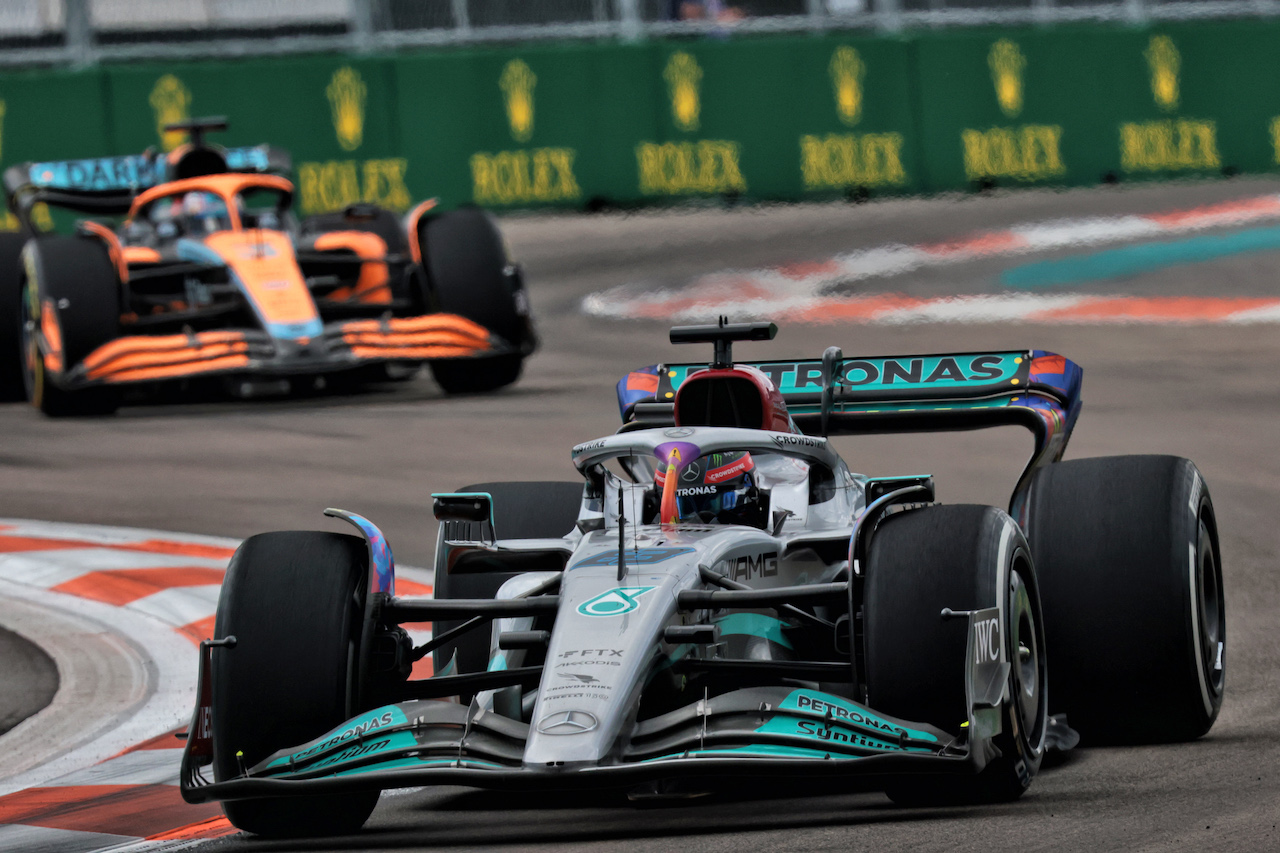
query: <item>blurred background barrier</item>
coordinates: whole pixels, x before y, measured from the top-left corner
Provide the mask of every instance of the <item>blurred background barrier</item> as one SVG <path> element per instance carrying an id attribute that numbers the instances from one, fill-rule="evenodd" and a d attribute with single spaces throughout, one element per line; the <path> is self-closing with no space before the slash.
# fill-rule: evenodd
<path id="1" fill-rule="evenodd" d="M 0 164 L 171 149 L 185 140 L 160 128 L 193 115 L 228 115 L 224 144 L 270 143 L 292 150 L 299 211 L 307 215 L 366 200 L 404 211 L 414 199 L 438 195 L 447 207 L 472 202 L 493 207 L 603 207 L 702 196 L 779 200 L 961 190 L 997 185 L 1075 185 L 1177 176 L 1271 171 L 1280 163 L 1280 17 L 1233 18 L 1239 3 L 959 3 L 927 0 L 840 6 L 834 0 L 703 6 L 715 19 L 662 22 L 661 16 L 696 14 L 687 8 L 624 0 L 439 0 L 361 2 L 281 0 L 7 0 L 0 10 L 0 63 L 29 65 L 0 72 Z M 456 42 L 466 21 L 474 33 L 502 28 L 515 43 L 423 50 L 408 35 L 437 31 Z M 529 40 L 535 28 L 599 24 L 595 39 Z M 625 6 L 646 25 L 636 38 L 622 37 Z M 911 28 L 920 22 L 967 23 L 976 20 L 988 26 Z M 1072 18 L 1128 18 L 1127 22 L 1042 23 Z M 1190 6 L 1222 18 L 1183 22 Z M 1243 4 L 1256 14 L 1274 11 L 1270 1 Z M 778 22 L 821 21 L 806 30 Z M 770 17 L 732 17 L 732 8 Z M 756 32 L 765 20 L 779 32 Z"/>

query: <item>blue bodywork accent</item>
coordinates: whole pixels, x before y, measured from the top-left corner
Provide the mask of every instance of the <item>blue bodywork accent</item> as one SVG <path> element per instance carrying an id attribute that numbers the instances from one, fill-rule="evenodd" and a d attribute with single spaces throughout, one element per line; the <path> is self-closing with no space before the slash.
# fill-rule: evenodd
<path id="1" fill-rule="evenodd" d="M 395 576 L 394 559 L 386 538 L 377 526 L 367 519 L 359 515 L 339 509 L 330 508 L 325 510 L 325 516 L 343 519 L 358 528 L 368 543 L 370 559 L 370 593 L 385 593 L 394 597 L 395 591 Z"/>
<path id="2" fill-rule="evenodd" d="M 294 340 L 302 338 L 313 338 L 323 333 L 323 322 L 317 318 L 305 323 L 265 323 L 266 331 L 274 338 L 286 340 Z"/>
<path id="3" fill-rule="evenodd" d="M 27 168 L 29 183 L 36 187 L 68 191 L 110 193 L 136 192 L 156 186 L 169 180 L 167 173 L 168 162 L 164 156 L 149 157 L 140 154 L 134 155 L 32 163 Z M 269 157 L 265 146 L 227 148 L 223 152 L 229 170 L 237 172 L 265 172 L 269 170 Z"/>
<path id="4" fill-rule="evenodd" d="M 33 186 L 52 189 L 89 192 L 122 192 L 142 190 L 157 185 L 165 180 L 166 163 L 163 157 L 149 158 L 142 155 L 32 163 L 28 169 L 28 180 Z"/>

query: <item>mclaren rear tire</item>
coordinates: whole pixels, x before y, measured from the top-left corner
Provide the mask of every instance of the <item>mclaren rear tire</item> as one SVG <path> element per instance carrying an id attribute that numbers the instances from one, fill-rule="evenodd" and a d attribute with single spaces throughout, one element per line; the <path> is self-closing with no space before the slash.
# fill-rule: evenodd
<path id="1" fill-rule="evenodd" d="M 93 237 L 56 235 L 31 239 L 25 247 L 21 291 L 22 322 L 20 328 L 24 385 L 27 399 L 46 415 L 54 417 L 108 415 L 119 407 L 119 389 L 107 386 L 70 390 L 63 387 L 36 345 L 35 334 L 39 328 L 46 338 L 57 338 L 57 357 L 65 371 L 80 363 L 87 355 L 119 335 L 121 295 L 118 274 L 105 245 Z"/>
<path id="2" fill-rule="evenodd" d="M 212 676 L 214 771 L 217 780 L 233 779 L 279 749 L 305 743 L 344 723 L 355 711 L 353 697 L 368 571 L 367 544 L 359 537 L 315 531 L 261 533 L 244 541 L 232 558 L 223 583 L 216 614 L 215 637 L 236 637 L 235 647 L 214 650 Z M 378 790 L 343 794 L 229 801 L 222 804 L 229 822 L 243 831 L 270 837 L 297 837 L 351 833 L 359 829 L 376 807 Z"/>
<path id="3" fill-rule="evenodd" d="M 441 312 L 460 315 L 477 323 L 513 346 L 520 346 L 530 334 L 527 301 L 517 276 L 513 275 L 500 232 L 490 216 L 479 208 L 462 208 L 422 219 L 417 237 L 432 301 Z M 442 389 L 451 394 L 488 392 L 515 383 L 521 372 L 524 356 L 521 352 L 480 359 L 441 360 L 430 363 L 433 376 Z"/>
<path id="4" fill-rule="evenodd" d="M 21 254 L 29 235 L 23 232 L 0 232 L 0 402 L 12 402 L 27 399 L 23 378 L 21 338 L 22 307 L 21 286 Z"/>
<path id="5" fill-rule="evenodd" d="M 1205 479 L 1190 460 L 1171 456 L 1117 456 L 1075 460 L 1051 465 L 1037 474 L 1031 486 L 1029 525 L 1031 547 L 1041 582 L 1054 683 L 1054 710 L 1064 712 L 1085 745 L 1173 742 L 1195 739 L 1210 731 L 1222 705 L 1225 683 L 1226 615 L 1216 517 Z"/>
<path id="6" fill-rule="evenodd" d="M 480 483 L 459 488 L 458 492 L 488 492 L 491 496 L 497 536 L 503 538 L 557 538 L 569 534 L 577 520 L 584 488 L 581 483 L 553 481 Z M 489 630 L 479 629 L 463 635 L 456 641 L 447 643 L 434 651 L 434 671 L 441 674 L 457 654 L 453 674 L 483 672 L 487 668 L 490 648 Z M 433 596 L 438 599 L 457 599 L 494 598 L 500 586 L 515 573 L 494 573 L 451 575 L 440 570 L 441 562 L 438 549 Z M 434 631 L 443 632 L 457 626 L 460 622 L 442 622 L 435 626 Z"/>
<path id="7" fill-rule="evenodd" d="M 1005 657 L 1012 665 L 1002 715 L 1002 731 L 994 740 L 1000 752 L 976 777 L 905 776 L 887 787 L 888 796 L 900 805 L 944 805 L 1010 801 L 1022 795 L 1039 769 L 1045 750 L 1048 715 L 1044 623 L 1031 551 L 1016 524 L 1001 510 L 984 505 L 929 506 L 891 515 L 876 529 L 869 547 L 864 609 L 868 707 L 904 720 L 925 722 L 959 736 L 968 717 L 965 683 L 969 634 L 967 618 L 941 619 L 943 608 L 959 611 L 1001 606 Z"/>

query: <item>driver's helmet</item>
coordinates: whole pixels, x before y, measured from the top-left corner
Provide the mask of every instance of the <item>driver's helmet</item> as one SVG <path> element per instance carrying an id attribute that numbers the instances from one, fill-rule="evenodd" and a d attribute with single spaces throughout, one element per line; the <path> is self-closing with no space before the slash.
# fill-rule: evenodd
<path id="1" fill-rule="evenodd" d="M 182 202 L 183 214 L 193 226 L 191 230 L 210 232 L 229 228 L 229 217 L 226 203 L 218 194 L 197 190 L 186 193 Z"/>
<path id="2" fill-rule="evenodd" d="M 677 521 L 687 523 L 742 524 L 764 528 L 765 506 L 757 480 L 756 465 L 750 453 L 745 450 L 710 454 L 697 459 L 677 472 L 674 487 Z M 654 474 L 660 495 L 666 491 L 667 468 L 660 468 Z"/>

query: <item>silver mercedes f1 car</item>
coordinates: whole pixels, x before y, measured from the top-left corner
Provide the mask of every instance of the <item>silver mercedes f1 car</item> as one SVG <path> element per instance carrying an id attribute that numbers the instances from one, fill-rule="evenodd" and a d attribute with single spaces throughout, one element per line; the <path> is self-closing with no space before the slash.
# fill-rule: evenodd
<path id="1" fill-rule="evenodd" d="M 853 359 L 830 347 L 820 359 L 734 364 L 733 341 L 772 339 L 775 325 L 723 323 L 672 329 L 672 343 L 713 343 L 711 364 L 663 364 L 635 371 L 619 382 L 620 432 L 572 448 L 578 483 L 483 483 L 433 497 L 439 528 L 434 598 L 397 596 L 391 548 L 372 522 L 341 509 L 325 511 L 356 526 L 359 537 L 314 531 L 260 534 L 244 541 L 230 563 L 217 611 L 215 638 L 201 644 L 200 693 L 184 751 L 181 793 L 190 802 L 221 800 L 232 824 L 251 833 L 280 836 L 353 831 L 367 820 L 382 789 L 433 784 L 502 789 L 614 787 L 638 796 L 688 795 L 743 777 L 827 777 L 910 804 L 1008 801 L 1028 789 L 1048 750 L 1086 743 L 1166 742 L 1196 738 L 1213 726 L 1224 689 L 1225 615 L 1216 523 L 1206 483 L 1191 461 L 1166 455 L 1060 460 L 1081 407 L 1081 369 L 1063 356 L 1036 350 Z M 1021 424 L 1035 435 L 1034 451 L 1005 508 L 937 503 L 930 476 L 869 477 L 851 472 L 827 438 L 858 433 L 965 429 Z M 415 646 L 403 624 L 432 622 L 431 640 Z M 432 677 L 411 679 L 413 664 L 434 656 Z"/>

